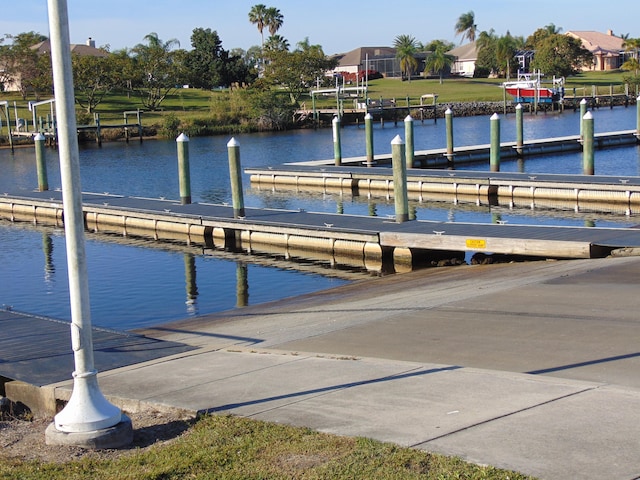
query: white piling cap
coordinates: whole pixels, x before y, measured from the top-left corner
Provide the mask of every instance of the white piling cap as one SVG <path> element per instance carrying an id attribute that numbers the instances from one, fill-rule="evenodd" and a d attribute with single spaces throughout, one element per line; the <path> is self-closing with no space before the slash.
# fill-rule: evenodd
<path id="1" fill-rule="evenodd" d="M 240 143 L 234 138 L 236 137 L 232 137 L 228 143 L 227 142 L 227 147 L 239 147 L 240 145 Z"/>
<path id="2" fill-rule="evenodd" d="M 584 97 L 580 102 L 580 104 L 587 104 L 587 101 Z"/>
<path id="3" fill-rule="evenodd" d="M 34 141 L 44 141 L 46 139 L 44 135 L 40 132 L 38 132 L 34 137 Z"/>
<path id="4" fill-rule="evenodd" d="M 517 110 L 521 110 L 523 108 L 521 104 L 519 102 L 518 105 L 514 108 Z"/>
<path id="5" fill-rule="evenodd" d="M 367 113 L 364 118 L 365 118 L 365 120 L 373 119 L 373 116 L 369 113 Z"/>
<path id="6" fill-rule="evenodd" d="M 500 117 L 499 116 L 497 113 L 494 113 L 490 118 L 490 120 L 495 121 L 495 120 L 499 120 Z"/>
<path id="7" fill-rule="evenodd" d="M 593 118 L 593 113 L 592 115 L 591 111 L 587 111 L 585 115 L 584 114 L 583 119 L 588 120 L 592 120 Z"/>
<path id="8" fill-rule="evenodd" d="M 340 122 L 340 120 L 338 116 L 337 115 L 333 117 L 332 122 L 333 123 L 335 124 Z"/>
<path id="9" fill-rule="evenodd" d="M 403 139 L 399 136 L 401 135 L 396 135 L 391 142 L 392 145 L 403 145 L 404 143 Z"/>
<path id="10" fill-rule="evenodd" d="M 453 114 L 453 110 L 452 112 L 451 108 L 447 108 L 447 110 L 445 112 L 446 115 L 450 115 Z"/>
<path id="11" fill-rule="evenodd" d="M 410 114 L 405 117 L 404 122 L 412 122 L 413 120 L 413 119 Z"/>
<path id="12" fill-rule="evenodd" d="M 177 137 L 176 142 L 187 142 L 189 141 L 189 137 L 183 132 Z"/>

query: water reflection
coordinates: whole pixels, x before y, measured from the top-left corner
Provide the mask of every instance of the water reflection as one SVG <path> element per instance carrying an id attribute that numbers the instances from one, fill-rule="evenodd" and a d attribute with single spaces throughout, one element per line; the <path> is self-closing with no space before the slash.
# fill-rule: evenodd
<path id="1" fill-rule="evenodd" d="M 196 277 L 196 261 L 195 256 L 191 253 L 185 253 L 184 256 L 186 295 L 187 312 L 195 316 L 198 312 L 197 303 L 198 291 Z"/>

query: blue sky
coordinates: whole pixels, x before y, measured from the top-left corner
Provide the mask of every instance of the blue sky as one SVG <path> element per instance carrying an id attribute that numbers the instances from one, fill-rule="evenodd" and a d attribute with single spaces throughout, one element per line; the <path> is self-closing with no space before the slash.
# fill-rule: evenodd
<path id="1" fill-rule="evenodd" d="M 369 0 L 365 2 L 341 0 L 304 1 L 300 0 L 186 0 L 181 2 L 162 0 L 108 0 L 99 2 L 90 0 L 68 0 L 71 43 L 83 43 L 91 36 L 98 46 L 109 44 L 112 50 L 137 45 L 149 32 L 156 32 L 162 40 L 177 39 L 183 48 L 190 49 L 190 35 L 194 28 L 209 28 L 218 32 L 224 48 L 228 50 L 237 47 L 245 49 L 261 43 L 257 27 L 248 21 L 248 11 L 257 3 L 279 8 L 284 17 L 284 26 L 278 33 L 286 38 L 292 46 L 307 37 L 312 44 L 321 44 L 326 54 L 346 52 L 360 46 L 391 46 L 396 35 L 407 34 L 424 43 L 434 39 L 444 39 L 460 44 L 460 37 L 454 36 L 454 26 L 461 13 L 474 11 L 478 31 L 494 29 L 500 36 L 509 31 L 514 35 L 528 36 L 536 29 L 552 23 L 564 30 L 594 30 L 604 32 L 611 28 L 615 34 L 628 34 L 632 37 L 640 37 L 639 8 L 637 0 L 616 0 L 614 8 L 606 8 L 606 2 L 591 0 L 538 0 L 534 2 L 518 0 L 437 1 L 429 0 Z M 0 0 L 0 35 L 34 31 L 48 35 L 47 2 L 43 0 Z"/>

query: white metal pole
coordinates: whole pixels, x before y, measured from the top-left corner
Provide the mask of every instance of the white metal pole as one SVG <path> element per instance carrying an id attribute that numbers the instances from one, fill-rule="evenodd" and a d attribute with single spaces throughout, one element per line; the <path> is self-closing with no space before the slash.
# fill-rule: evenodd
<path id="1" fill-rule="evenodd" d="M 59 142 L 60 170 L 62 187 L 71 312 L 71 334 L 75 365 L 73 390 L 71 398 L 63 410 L 55 416 L 54 423 L 57 430 L 70 433 L 87 432 L 108 428 L 121 422 L 122 414 L 119 408 L 109 403 L 104 397 L 98 386 L 97 373 L 94 367 L 88 281 L 84 240 L 84 230 L 79 165 L 79 153 L 76 132 L 76 123 L 67 8 L 66 0 L 48 0 L 49 22 L 51 41 L 51 51 Z"/>

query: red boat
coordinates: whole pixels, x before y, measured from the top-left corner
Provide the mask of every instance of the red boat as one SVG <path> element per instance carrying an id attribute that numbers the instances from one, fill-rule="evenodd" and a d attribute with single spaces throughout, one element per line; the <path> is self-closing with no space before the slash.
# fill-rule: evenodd
<path id="1" fill-rule="evenodd" d="M 552 87 L 546 87 L 541 84 L 541 75 L 539 72 L 534 74 L 528 73 L 518 73 L 518 81 L 504 82 L 503 85 L 507 93 L 513 96 L 516 103 L 550 103 L 562 100 L 564 93 L 564 78 L 558 79 L 554 77 Z"/>

